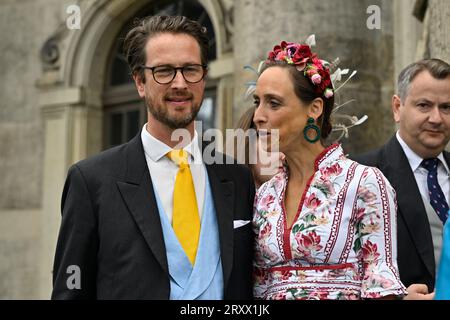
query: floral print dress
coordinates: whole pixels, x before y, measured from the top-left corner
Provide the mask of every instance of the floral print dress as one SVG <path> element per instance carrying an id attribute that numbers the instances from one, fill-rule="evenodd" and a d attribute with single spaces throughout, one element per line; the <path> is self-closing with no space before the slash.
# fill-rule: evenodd
<path id="1" fill-rule="evenodd" d="M 387 180 L 378 169 L 364 166 L 346 158 L 340 145 L 333 145 L 325 150 L 316 160 L 315 165 L 316 172 L 310 179 L 301 198 L 298 211 L 292 227 L 287 226 L 284 204 L 284 196 L 288 180 L 287 168 L 258 189 L 255 201 L 253 224 L 256 240 L 256 246 L 254 266 L 254 296 L 258 299 L 353 299 L 378 298 L 390 295 L 406 295 L 405 288 L 399 279 L 396 257 L 396 209 L 395 192 Z"/>

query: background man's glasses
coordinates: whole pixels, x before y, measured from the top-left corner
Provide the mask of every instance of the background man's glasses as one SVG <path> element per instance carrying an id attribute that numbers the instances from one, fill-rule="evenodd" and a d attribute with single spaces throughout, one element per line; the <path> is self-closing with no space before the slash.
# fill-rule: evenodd
<path id="1" fill-rule="evenodd" d="M 150 67 L 143 65 L 142 68 L 147 69 L 152 71 L 152 74 L 155 81 L 160 84 L 167 84 L 173 81 L 179 69 L 183 77 L 186 82 L 191 84 L 200 82 L 204 78 L 206 69 L 206 65 L 194 64 L 180 67 L 175 67 L 167 65 L 158 66 Z"/>

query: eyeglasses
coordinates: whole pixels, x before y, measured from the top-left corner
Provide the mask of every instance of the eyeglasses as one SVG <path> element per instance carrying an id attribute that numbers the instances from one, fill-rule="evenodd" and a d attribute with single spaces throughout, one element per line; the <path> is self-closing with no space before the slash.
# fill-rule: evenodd
<path id="1" fill-rule="evenodd" d="M 143 65 L 142 68 L 151 70 L 154 79 L 157 83 L 162 84 L 167 84 L 173 81 L 176 76 L 178 70 L 180 70 L 182 75 L 186 82 L 191 84 L 200 82 L 204 78 L 206 69 L 206 65 L 194 64 L 181 67 L 175 67 L 168 65 L 164 65 L 160 66 L 150 67 Z"/>

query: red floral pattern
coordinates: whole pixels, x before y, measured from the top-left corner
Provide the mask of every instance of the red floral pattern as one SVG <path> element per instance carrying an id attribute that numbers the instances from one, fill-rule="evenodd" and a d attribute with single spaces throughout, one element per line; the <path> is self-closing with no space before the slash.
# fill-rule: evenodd
<path id="1" fill-rule="evenodd" d="M 378 252 L 378 248 L 377 244 L 373 243 L 369 240 L 362 246 L 362 258 L 365 263 L 372 263 L 376 261 L 380 256 L 380 253 Z"/>
<path id="2" fill-rule="evenodd" d="M 395 193 L 390 185 L 378 169 L 366 167 L 359 165 L 345 157 L 340 146 L 336 145 L 324 152 L 321 158 L 316 160 L 316 172 L 302 198 L 301 210 L 293 224 L 291 229 L 286 229 L 285 214 L 283 210 L 283 197 L 288 181 L 288 173 L 287 169 L 262 186 L 257 192 L 253 225 L 256 238 L 254 295 L 260 299 L 346 299 L 377 298 L 389 295 L 402 295 L 406 293 L 405 288 L 399 279 L 396 258 L 396 215 Z M 289 250 L 292 259 L 285 260 L 285 250 Z"/>
<path id="3" fill-rule="evenodd" d="M 322 249 L 320 236 L 317 235 L 315 231 L 309 233 L 308 234 L 296 233 L 295 238 L 297 242 L 298 246 L 298 250 L 306 257 L 310 257 L 315 255 L 315 253 Z"/>
<path id="4" fill-rule="evenodd" d="M 317 197 L 315 193 L 312 193 L 311 195 L 305 198 L 305 206 L 310 209 L 312 210 L 316 210 L 321 204 L 321 202 Z"/>

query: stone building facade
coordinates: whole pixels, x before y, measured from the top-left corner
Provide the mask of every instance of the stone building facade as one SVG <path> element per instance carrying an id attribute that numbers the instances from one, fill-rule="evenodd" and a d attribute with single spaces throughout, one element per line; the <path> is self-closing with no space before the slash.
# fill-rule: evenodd
<path id="1" fill-rule="evenodd" d="M 243 99 L 246 81 L 255 79 L 242 67 L 256 64 L 280 40 L 298 41 L 315 32 L 317 40 L 317 50 L 324 59 L 331 60 L 339 56 L 343 66 L 358 70 L 358 74 L 342 93 L 342 99 L 357 99 L 346 112 L 360 116 L 367 114 L 370 118 L 362 126 L 352 129 L 350 139 L 342 141 L 348 153 L 361 152 L 379 146 L 395 132 L 390 109 L 390 100 L 395 88 L 395 78 L 401 68 L 420 57 L 438 57 L 450 62 L 450 10 L 446 0 L 269 0 L 70 0 L 1 0 L 0 5 L 0 80 L 0 172 L 3 178 L 0 187 L 0 299 L 46 299 L 50 296 L 52 264 L 60 218 L 60 200 L 67 169 L 73 163 L 129 138 L 145 120 L 145 113 L 127 73 L 119 48 L 121 38 L 136 16 L 163 13 L 181 13 L 191 15 L 210 26 L 210 37 L 214 50 L 211 60 L 206 99 L 202 116 L 208 126 L 221 129 L 232 128 L 241 114 L 252 103 Z M 380 29 L 369 29 L 366 22 L 371 15 L 367 8 L 379 8 Z M 68 28 L 78 18 L 69 8 L 79 8 L 80 28 Z"/>

